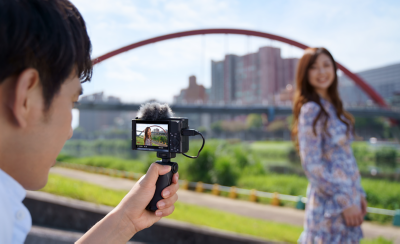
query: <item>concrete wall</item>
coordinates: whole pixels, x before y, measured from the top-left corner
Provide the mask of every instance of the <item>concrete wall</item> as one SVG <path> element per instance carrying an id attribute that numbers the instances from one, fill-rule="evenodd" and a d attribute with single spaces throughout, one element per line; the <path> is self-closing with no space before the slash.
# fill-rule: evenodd
<path id="1" fill-rule="evenodd" d="M 32 217 L 33 225 L 65 230 L 80 232 L 85 232 L 108 213 L 113 207 L 104 206 L 58 196 L 42 192 L 28 192 L 24 203 L 31 213 Z M 213 244 L 234 244 L 257 243 L 272 243 L 248 236 L 239 235 L 234 233 L 220 231 L 208 228 L 195 226 L 190 224 L 166 219 L 163 219 L 153 226 L 138 233 L 132 239 L 132 241 L 143 243 L 187 244 L 191 243 L 198 244 L 202 243 Z M 64 244 L 66 242 L 59 242 Z"/>

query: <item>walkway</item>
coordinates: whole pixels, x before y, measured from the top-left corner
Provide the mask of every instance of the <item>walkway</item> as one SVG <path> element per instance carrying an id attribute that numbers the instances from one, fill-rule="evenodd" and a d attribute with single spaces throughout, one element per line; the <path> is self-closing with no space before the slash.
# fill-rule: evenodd
<path id="1" fill-rule="evenodd" d="M 291 208 L 282 207 L 278 207 L 239 200 L 233 200 L 228 198 L 216 196 L 209 194 L 204 194 L 180 189 L 178 192 L 180 202 L 197 205 L 229 212 L 244 216 L 293 225 L 302 226 L 304 218 L 304 211 Z M 58 167 L 53 167 L 50 172 L 56 174 L 80 180 L 111 189 L 122 190 L 130 190 L 134 183 L 132 180 L 117 178 L 70 169 Z M 394 243 L 400 243 L 400 228 L 389 226 L 385 226 L 363 222 L 362 227 L 363 231 L 366 238 L 376 238 L 380 236 L 394 240 Z"/>

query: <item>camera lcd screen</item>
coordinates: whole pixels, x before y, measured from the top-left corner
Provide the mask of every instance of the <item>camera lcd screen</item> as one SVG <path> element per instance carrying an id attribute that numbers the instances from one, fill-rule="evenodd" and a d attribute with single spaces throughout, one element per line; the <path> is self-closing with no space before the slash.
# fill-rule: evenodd
<path id="1" fill-rule="evenodd" d="M 155 123 L 150 123 L 148 122 L 144 123 L 136 122 L 136 145 L 137 149 L 148 150 L 168 150 L 168 122 L 162 123 L 159 122 Z"/>

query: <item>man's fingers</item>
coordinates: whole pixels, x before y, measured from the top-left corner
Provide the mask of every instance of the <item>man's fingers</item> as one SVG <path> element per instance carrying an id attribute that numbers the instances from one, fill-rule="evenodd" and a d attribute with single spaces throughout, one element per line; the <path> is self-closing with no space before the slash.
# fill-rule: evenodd
<path id="1" fill-rule="evenodd" d="M 161 165 L 157 163 L 152 163 L 147 172 L 146 175 L 139 180 L 139 184 L 145 186 L 154 186 L 156 183 L 159 176 L 160 175 L 164 175 L 169 172 L 171 171 L 171 166 L 165 165 Z"/>
<path id="2" fill-rule="evenodd" d="M 179 187 L 180 186 L 176 183 L 174 183 L 164 189 L 162 192 L 162 196 L 163 198 L 167 198 L 173 195 L 178 191 Z"/>
<path id="3" fill-rule="evenodd" d="M 174 204 L 178 199 L 178 195 L 176 194 L 173 195 L 169 198 L 161 200 L 157 203 L 158 210 L 159 208 L 160 210 L 168 208 Z"/>
<path id="4" fill-rule="evenodd" d="M 175 173 L 173 176 L 172 182 L 174 183 L 178 183 L 179 177 L 179 173 Z"/>
<path id="5" fill-rule="evenodd" d="M 156 216 L 160 217 L 164 217 L 169 215 L 172 214 L 175 208 L 173 204 L 172 206 L 171 206 L 168 208 L 160 210 L 158 210 L 155 212 Z"/>

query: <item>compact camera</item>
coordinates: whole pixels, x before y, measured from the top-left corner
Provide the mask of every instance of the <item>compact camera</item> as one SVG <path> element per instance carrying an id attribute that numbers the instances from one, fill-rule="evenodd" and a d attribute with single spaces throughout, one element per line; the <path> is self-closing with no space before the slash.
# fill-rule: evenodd
<path id="1" fill-rule="evenodd" d="M 171 162 L 171 159 L 176 157 L 176 153 L 180 153 L 189 158 L 197 158 L 204 146 L 205 140 L 202 134 L 196 130 L 189 129 L 187 118 L 182 118 L 172 117 L 172 111 L 167 104 L 149 103 L 142 106 L 138 113 L 140 117 L 132 120 L 132 150 L 136 150 L 156 152 L 158 158 L 162 159 L 155 162 L 159 164 L 171 166 L 171 171 L 163 175 L 160 175 L 156 183 L 156 189 L 153 197 L 146 208 L 147 210 L 154 211 L 158 210 L 157 202 L 164 198 L 161 195 L 162 190 L 171 185 L 173 174 L 177 173 L 179 168 L 177 162 Z M 185 154 L 189 149 L 189 136 L 195 136 L 199 135 L 203 138 L 203 143 L 196 156 L 190 156 Z"/>
<path id="2" fill-rule="evenodd" d="M 186 153 L 189 149 L 189 140 L 188 135 L 184 135 L 184 131 L 189 129 L 187 118 L 172 118 L 168 118 L 161 120 L 152 120 L 132 119 L 132 150 L 153 151 L 160 153 Z"/>

